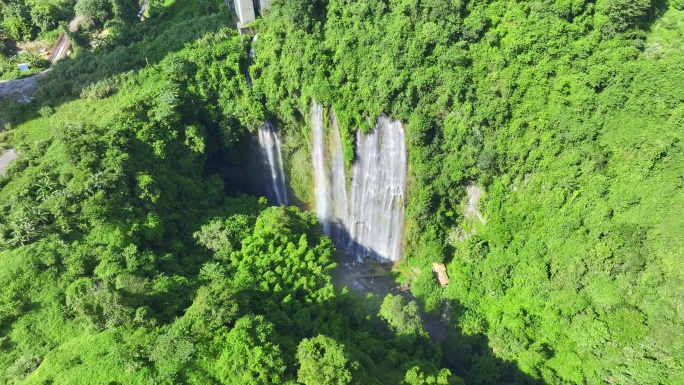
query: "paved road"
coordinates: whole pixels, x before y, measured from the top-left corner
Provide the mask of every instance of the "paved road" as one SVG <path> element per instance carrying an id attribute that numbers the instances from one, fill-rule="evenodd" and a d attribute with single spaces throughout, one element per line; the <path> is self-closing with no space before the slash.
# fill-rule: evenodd
<path id="1" fill-rule="evenodd" d="M 18 158 L 18 154 L 17 154 L 11 149 L 9 149 L 1 155 L 0 156 L 0 175 L 4 175 L 10 163 L 17 158 Z"/>
<path id="2" fill-rule="evenodd" d="M 50 70 L 46 70 L 29 77 L 6 81 L 0 81 L 0 100 L 11 97 L 18 101 L 29 101 L 34 96 L 39 86 L 38 80 Z"/>
<path id="3" fill-rule="evenodd" d="M 79 15 L 76 15 L 72 20 L 69 25 L 69 31 L 71 32 L 75 32 L 77 31 L 80 24 L 84 19 L 83 16 Z"/>

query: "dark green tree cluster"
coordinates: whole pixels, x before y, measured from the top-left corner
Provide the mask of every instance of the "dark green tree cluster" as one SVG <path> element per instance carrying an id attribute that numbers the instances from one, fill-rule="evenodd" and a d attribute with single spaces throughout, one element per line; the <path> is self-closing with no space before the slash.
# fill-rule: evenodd
<path id="1" fill-rule="evenodd" d="M 11 39 L 17 41 L 24 41 L 34 39 L 38 34 L 54 30 L 58 27 L 60 22 L 64 22 L 69 20 L 73 12 L 71 8 L 73 4 L 72 2 L 59 0 L 52 1 L 44 0 L 46 1 L 3 0 L 0 4 L 0 15 L 2 16 L 0 26 L 0 40 L 7 39 Z"/>

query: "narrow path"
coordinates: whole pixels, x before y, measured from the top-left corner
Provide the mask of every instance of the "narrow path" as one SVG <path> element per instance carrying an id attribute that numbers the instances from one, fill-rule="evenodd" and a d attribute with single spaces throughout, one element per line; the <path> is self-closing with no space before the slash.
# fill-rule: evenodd
<path id="1" fill-rule="evenodd" d="M 48 69 L 35 75 L 28 77 L 19 79 L 0 81 L 0 100 L 12 97 L 18 102 L 28 102 L 34 97 L 39 85 L 37 81 L 49 71 Z"/>
<path id="2" fill-rule="evenodd" d="M 482 189 L 478 186 L 473 184 L 467 188 L 468 200 L 467 206 L 463 215 L 467 218 L 475 217 L 483 224 L 487 223 L 486 222 L 479 209 L 478 204 L 482 194 Z"/>
<path id="3" fill-rule="evenodd" d="M 71 32 L 75 32 L 77 31 L 80 24 L 84 19 L 85 18 L 81 15 L 76 15 L 69 24 L 69 31 Z"/>
<path id="4" fill-rule="evenodd" d="M 18 154 L 17 154 L 10 148 L 0 156 L 0 176 L 4 176 L 5 173 L 10 163 L 14 160 L 18 158 Z"/>

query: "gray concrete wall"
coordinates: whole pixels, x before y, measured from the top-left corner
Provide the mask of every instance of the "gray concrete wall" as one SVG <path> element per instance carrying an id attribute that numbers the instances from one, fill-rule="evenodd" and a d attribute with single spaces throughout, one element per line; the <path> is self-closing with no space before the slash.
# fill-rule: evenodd
<path id="1" fill-rule="evenodd" d="M 254 20 L 255 20 L 255 11 L 254 7 L 253 0 L 235 0 L 235 9 L 238 16 L 242 24 L 245 24 Z"/>
<path id="2" fill-rule="evenodd" d="M 268 8 L 270 4 L 270 0 L 256 0 L 256 1 L 258 4 L 258 8 L 261 14 L 265 9 L 267 9 Z"/>

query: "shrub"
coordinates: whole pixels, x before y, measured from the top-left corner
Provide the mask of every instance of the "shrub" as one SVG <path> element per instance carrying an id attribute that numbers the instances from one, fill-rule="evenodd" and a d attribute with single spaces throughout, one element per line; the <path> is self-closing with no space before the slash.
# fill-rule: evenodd
<path id="1" fill-rule="evenodd" d="M 29 374 L 37 368 L 42 360 L 38 356 L 32 355 L 22 355 L 7 368 L 5 375 L 8 384 L 15 384 L 20 382 L 25 376 Z"/>
<path id="2" fill-rule="evenodd" d="M 44 106 L 40 108 L 38 112 L 40 116 L 46 118 L 50 116 L 54 113 L 54 109 L 52 107 L 48 106 Z"/>
<path id="3" fill-rule="evenodd" d="M 113 16 L 113 10 L 112 3 L 107 0 L 78 0 L 75 6 L 75 10 L 76 14 L 82 15 L 97 25 L 101 26 L 102 25 Z"/>
<path id="4" fill-rule="evenodd" d="M 117 91 L 116 82 L 114 79 L 106 79 L 89 85 L 82 90 L 80 96 L 81 98 L 91 100 L 98 100 L 103 99 L 113 94 Z"/>

